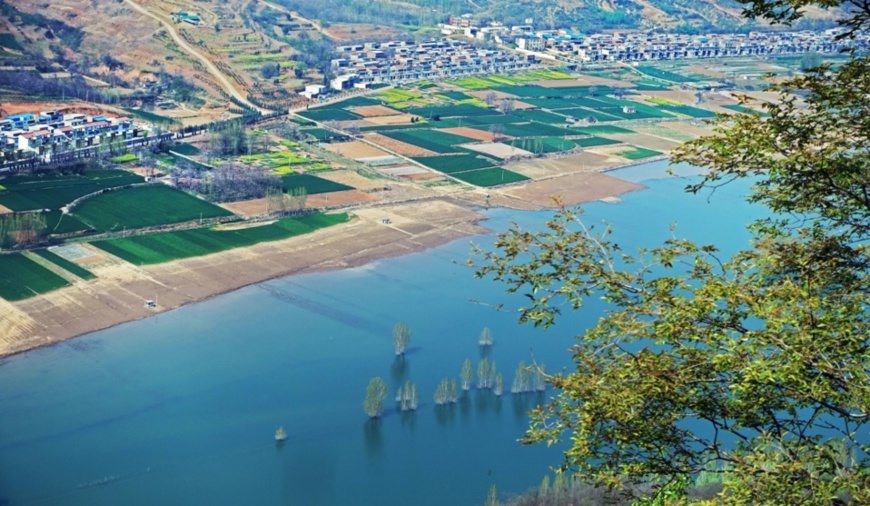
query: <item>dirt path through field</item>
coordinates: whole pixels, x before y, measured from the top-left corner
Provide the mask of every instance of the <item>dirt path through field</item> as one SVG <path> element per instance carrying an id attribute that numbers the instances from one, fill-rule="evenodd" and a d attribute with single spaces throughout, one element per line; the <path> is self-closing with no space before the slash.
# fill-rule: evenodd
<path id="1" fill-rule="evenodd" d="M 227 92 L 241 102 L 257 110 L 264 115 L 272 111 L 259 107 L 248 101 L 245 95 L 235 88 L 230 81 L 211 61 L 211 60 L 196 50 L 181 37 L 170 22 L 140 5 L 133 0 L 125 0 L 129 5 L 142 14 L 155 19 L 165 27 L 172 38 L 181 48 L 202 62 L 206 69 L 214 76 Z"/>

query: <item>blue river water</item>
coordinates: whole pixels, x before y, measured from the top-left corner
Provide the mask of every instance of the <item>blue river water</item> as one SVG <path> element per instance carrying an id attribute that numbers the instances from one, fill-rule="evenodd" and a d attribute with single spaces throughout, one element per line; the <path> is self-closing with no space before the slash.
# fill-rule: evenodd
<path id="1" fill-rule="evenodd" d="M 534 487 L 561 459 L 561 447 L 523 446 L 517 442 L 528 425 L 527 411 L 545 398 L 540 394 L 510 395 L 509 388 L 519 360 L 544 362 L 550 371 L 569 366 L 572 337 L 597 320 L 603 308 L 594 302 L 579 313 L 566 315 L 547 331 L 517 325 L 515 314 L 500 313 L 471 299 L 494 304 L 512 301 L 495 282 L 473 279 L 473 270 L 463 265 L 470 252 L 468 238 L 434 249 L 349 270 L 294 276 L 267 282 L 168 312 L 0 361 L 0 505 L 375 505 L 481 505 L 492 483 L 506 496 Z M 641 245 L 654 246 L 669 236 L 669 225 L 677 223 L 676 235 L 723 245 L 728 252 L 748 246 L 745 225 L 758 213 L 742 201 L 749 184 L 740 181 L 708 195 L 692 196 L 682 190 L 694 176 L 660 178 L 664 163 L 629 168 L 615 175 L 645 183 L 650 189 L 623 196 L 618 204 L 593 203 L 586 206 L 586 223 L 606 221 L 617 227 L 614 237 L 627 251 Z M 471 389 L 456 406 L 436 407 L 431 396 L 442 377 L 457 377 L 463 360 L 483 358 L 476 339 L 484 325 L 491 329 L 496 343 L 486 354 L 504 376 L 507 392 L 501 398 Z M 366 385 L 373 376 L 383 376 L 392 392 L 408 378 L 416 383 L 422 401 L 413 414 L 397 412 L 391 399 L 381 421 L 369 421 L 362 408 Z M 488 209 L 486 227 L 502 232 L 513 222 L 535 230 L 552 213 Z M 400 320 L 411 326 L 413 337 L 406 359 L 396 360 L 391 346 L 391 329 Z M 278 425 L 287 428 L 289 440 L 278 446 L 272 436 Z M 492 233 L 470 239 L 485 247 L 493 241 Z"/>

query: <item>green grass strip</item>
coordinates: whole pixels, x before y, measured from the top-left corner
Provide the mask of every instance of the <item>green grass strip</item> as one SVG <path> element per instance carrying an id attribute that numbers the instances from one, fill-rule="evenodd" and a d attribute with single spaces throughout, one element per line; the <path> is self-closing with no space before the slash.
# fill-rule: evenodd
<path id="1" fill-rule="evenodd" d="M 345 212 L 337 214 L 312 214 L 299 217 L 282 219 L 270 224 L 232 230 L 216 230 L 212 228 L 194 229 L 98 241 L 91 243 L 96 247 L 136 265 L 153 264 L 210 254 L 235 248 L 249 246 L 262 242 L 281 240 L 346 222 L 349 217 Z"/>
<path id="2" fill-rule="evenodd" d="M 0 255 L 0 297 L 8 301 L 15 301 L 25 299 L 60 288 L 69 284 L 67 280 L 19 253 Z"/>
<path id="3" fill-rule="evenodd" d="M 33 253 L 71 273 L 82 279 L 87 280 L 95 279 L 96 277 L 93 273 L 74 263 L 46 249 L 41 249 L 39 250 L 34 250 Z"/>

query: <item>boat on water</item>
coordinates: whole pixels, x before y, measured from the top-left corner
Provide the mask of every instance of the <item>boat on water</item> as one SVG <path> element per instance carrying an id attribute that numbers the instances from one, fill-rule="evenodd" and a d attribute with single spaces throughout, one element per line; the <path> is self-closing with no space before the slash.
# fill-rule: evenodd
<path id="1" fill-rule="evenodd" d="M 283 427 L 283 425 L 276 430 L 275 435 L 275 440 L 279 442 L 281 442 L 287 439 L 287 433 Z"/>

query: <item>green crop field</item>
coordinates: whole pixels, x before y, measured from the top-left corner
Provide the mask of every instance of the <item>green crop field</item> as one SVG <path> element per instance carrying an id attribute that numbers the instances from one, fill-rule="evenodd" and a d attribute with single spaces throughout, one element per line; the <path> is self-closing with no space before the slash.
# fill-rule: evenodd
<path id="1" fill-rule="evenodd" d="M 487 187 L 528 180 L 529 178 L 520 174 L 501 168 L 495 168 L 483 169 L 452 174 L 455 178 L 478 186 Z"/>
<path id="2" fill-rule="evenodd" d="M 575 145 L 574 141 L 566 139 L 563 137 L 540 137 L 536 138 L 518 139 L 510 141 L 511 146 L 537 154 L 542 153 L 549 153 L 565 151 L 572 149 Z"/>
<path id="3" fill-rule="evenodd" d="M 660 109 L 667 111 L 696 118 L 714 118 L 716 114 L 711 111 L 690 106 L 683 105 L 681 106 L 661 106 Z"/>
<path id="4" fill-rule="evenodd" d="M 679 83 L 692 82 L 693 79 L 677 74 L 663 70 L 653 66 L 646 66 L 642 65 L 636 67 L 637 70 L 643 73 L 653 77 Z"/>
<path id="5" fill-rule="evenodd" d="M 75 275 L 86 280 L 95 279 L 96 277 L 93 273 L 82 267 L 46 249 L 41 249 L 37 250 L 34 250 L 33 253 Z"/>
<path id="6" fill-rule="evenodd" d="M 758 114 L 763 117 L 769 117 L 769 114 L 764 111 L 738 104 L 731 105 L 723 105 L 722 107 L 741 113 L 745 112 L 749 112 Z"/>
<path id="7" fill-rule="evenodd" d="M 205 255 L 234 248 L 248 246 L 261 242 L 281 240 L 345 222 L 348 218 L 347 213 L 339 214 L 312 214 L 299 217 L 281 219 L 270 224 L 232 230 L 217 230 L 210 228 L 195 229 L 146 235 L 92 242 L 96 247 L 136 265 L 152 264 Z"/>
<path id="8" fill-rule="evenodd" d="M 514 137 L 534 137 L 553 136 L 560 137 L 574 133 L 564 128 L 558 127 L 548 124 L 532 122 L 525 124 L 512 124 L 504 125 L 503 134 Z"/>
<path id="9" fill-rule="evenodd" d="M 605 134 L 635 133 L 634 131 L 629 129 L 613 125 L 591 125 L 591 126 L 572 128 L 578 132 L 591 135 L 598 134 Z"/>
<path id="10" fill-rule="evenodd" d="M 9 33 L 0 33 L 0 46 L 10 49 L 18 51 L 23 51 L 23 48 L 18 41 L 14 38 L 13 34 Z"/>
<path id="11" fill-rule="evenodd" d="M 482 125 L 486 126 L 494 124 L 522 123 L 527 121 L 515 115 L 501 115 L 483 116 L 475 117 L 459 118 L 460 121 L 458 126 L 478 126 Z"/>
<path id="12" fill-rule="evenodd" d="M 179 142 L 174 145 L 171 149 L 175 152 L 179 153 L 183 155 L 190 156 L 198 155 L 200 153 L 200 149 L 193 145 L 188 143 L 183 142 Z"/>
<path id="13" fill-rule="evenodd" d="M 68 285 L 67 281 L 50 270 L 40 265 L 21 254 L 20 253 L 0 255 L 0 297 L 9 301 L 23 300 L 38 294 L 45 293 Z"/>
<path id="14" fill-rule="evenodd" d="M 176 189 L 163 185 L 149 185 L 119 190 L 101 194 L 85 200 L 73 210 L 76 217 L 101 232 L 115 231 L 178 223 L 205 218 L 232 216 L 229 211 Z"/>
<path id="15" fill-rule="evenodd" d="M 621 141 L 610 139 L 592 136 L 592 137 L 580 139 L 572 139 L 574 143 L 578 146 L 583 147 L 589 147 L 606 145 L 615 144 L 619 144 Z"/>
<path id="16" fill-rule="evenodd" d="M 349 138 L 348 136 L 325 129 L 319 128 L 307 128 L 305 129 L 300 129 L 300 132 L 310 135 L 319 141 L 333 141 L 340 142 Z"/>
<path id="17" fill-rule="evenodd" d="M 491 108 L 480 107 L 472 104 L 455 104 L 457 105 L 439 106 L 430 106 L 418 108 L 412 108 L 405 110 L 406 113 L 421 117 L 425 119 L 431 119 L 437 115 L 443 118 L 456 117 L 470 117 L 494 115 L 498 115 L 502 114 L 498 110 Z"/>
<path id="18" fill-rule="evenodd" d="M 448 174 L 492 167 L 497 164 L 492 161 L 474 156 L 470 155 L 450 155 L 427 157 L 422 157 L 412 158 L 416 161 L 435 170 Z"/>
<path id="19" fill-rule="evenodd" d="M 618 156 L 632 160 L 636 160 L 649 157 L 656 156 L 664 154 L 654 150 L 638 147 L 633 147 L 628 149 L 614 153 Z"/>
<path id="20" fill-rule="evenodd" d="M 297 188 L 305 188 L 308 195 L 309 195 L 354 189 L 351 187 L 343 184 L 306 174 L 288 174 L 281 177 L 284 190 L 289 192 Z"/>
<path id="21" fill-rule="evenodd" d="M 110 159 L 111 162 L 116 163 L 127 163 L 139 160 L 135 154 L 131 153 L 127 153 L 122 155 L 116 156 Z"/>
<path id="22" fill-rule="evenodd" d="M 536 121 L 538 122 L 556 125 L 561 125 L 566 123 L 566 116 L 549 112 L 538 110 L 526 110 L 524 111 L 518 111 L 514 113 L 517 117 L 527 121 Z"/>
<path id="23" fill-rule="evenodd" d="M 472 97 L 464 92 L 454 91 L 447 91 L 445 92 L 440 92 L 438 95 L 446 97 L 453 100 L 457 101 L 466 100 Z"/>
<path id="24" fill-rule="evenodd" d="M 476 140 L 470 138 L 443 132 L 437 130 L 419 129 L 421 130 L 411 130 L 383 132 L 383 135 L 404 142 L 438 153 L 452 153 L 461 150 L 452 146 L 458 144 L 476 142 Z"/>
<path id="25" fill-rule="evenodd" d="M 99 170 L 86 172 L 82 175 L 49 174 L 26 176 L 11 176 L 2 180 L 8 191 L 0 195 L 0 204 L 14 211 L 22 211 L 42 209 L 58 209 L 80 197 L 107 188 L 118 187 L 145 181 L 142 177 L 132 173 L 120 170 Z"/>
<path id="26" fill-rule="evenodd" d="M 361 116 L 342 109 L 319 108 L 305 111 L 301 111 L 295 114 L 316 121 L 334 121 L 357 120 L 363 119 Z"/>
<path id="27" fill-rule="evenodd" d="M 90 227 L 73 216 L 69 214 L 64 214 L 59 210 L 54 210 L 42 213 L 46 219 L 46 234 L 62 234 L 87 231 Z"/>
<path id="28" fill-rule="evenodd" d="M 602 112 L 590 109 L 580 108 L 574 108 L 572 109 L 563 109 L 559 110 L 559 114 L 565 114 L 579 120 L 583 120 L 589 118 L 593 118 L 598 121 L 617 121 L 623 118 Z"/>

